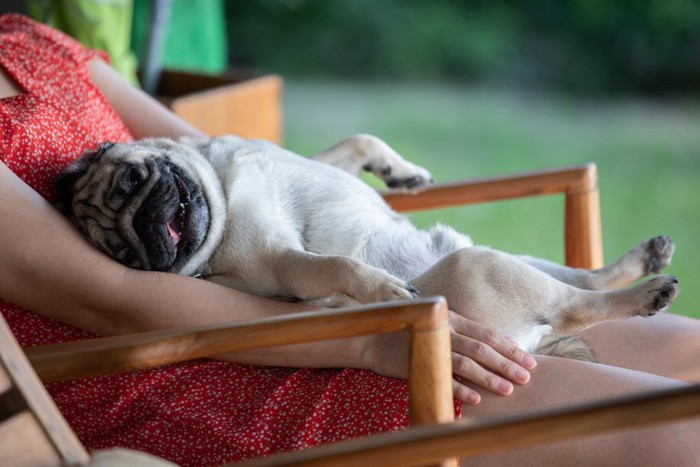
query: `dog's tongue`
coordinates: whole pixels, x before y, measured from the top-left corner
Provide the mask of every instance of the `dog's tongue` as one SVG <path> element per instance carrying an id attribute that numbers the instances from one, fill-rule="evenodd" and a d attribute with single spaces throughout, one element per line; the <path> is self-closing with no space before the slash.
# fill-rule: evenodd
<path id="1" fill-rule="evenodd" d="M 166 225 L 169 235 L 175 247 L 176 246 L 177 246 L 180 240 L 180 232 L 179 232 L 173 228 L 172 224 L 174 223 L 175 219 L 174 219 L 169 222 Z"/>

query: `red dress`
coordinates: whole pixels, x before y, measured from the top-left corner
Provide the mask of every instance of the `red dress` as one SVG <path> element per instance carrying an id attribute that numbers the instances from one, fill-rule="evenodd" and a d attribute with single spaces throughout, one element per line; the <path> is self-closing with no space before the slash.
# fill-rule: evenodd
<path id="1" fill-rule="evenodd" d="M 184 465 L 220 464 L 384 431 L 399 430 L 408 425 L 407 387 L 404 381 L 381 377 L 371 372 L 351 369 L 296 369 L 242 365 L 205 360 L 199 360 L 152 370 L 48 384 L 47 388 L 71 426 L 88 449 L 101 449 L 119 446 L 142 450 Z M 100 91 L 90 83 L 86 62 L 96 56 L 106 57 L 99 52 L 88 50 L 63 34 L 18 15 L 0 16 L 0 65 L 22 90 L 21 94 L 0 100 L 0 158 L 10 169 L 44 197 L 51 199 L 53 179 L 65 165 L 86 150 L 104 141 L 131 140 L 130 133 Z M 95 337 L 89 333 L 0 300 L 0 309 L 22 347 Z"/>

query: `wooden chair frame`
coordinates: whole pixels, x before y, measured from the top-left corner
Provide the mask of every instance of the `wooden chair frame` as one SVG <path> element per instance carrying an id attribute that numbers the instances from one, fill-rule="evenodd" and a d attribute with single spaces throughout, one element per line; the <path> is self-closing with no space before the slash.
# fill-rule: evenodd
<path id="1" fill-rule="evenodd" d="M 595 269 L 603 266 L 603 255 L 597 168 L 594 163 L 551 170 L 543 170 L 520 174 L 462 181 L 438 185 L 415 195 L 394 191 L 384 192 L 384 199 L 397 211 L 413 211 L 479 203 L 531 196 L 558 194 L 563 194 L 565 198 L 564 234 L 565 238 L 565 261 L 568 266 L 580 268 Z"/>
<path id="2" fill-rule="evenodd" d="M 303 313 L 250 322 L 105 338 L 24 349 L 28 360 L 14 346 L 10 333 L 0 325 L 0 354 L 5 373 L 0 372 L 0 451 L 7 421 L 16 421 L 21 413 L 30 412 L 49 439 L 59 463 L 81 465 L 89 458 L 48 399 L 38 379 L 49 381 L 146 368 L 224 353 L 325 339 L 343 338 L 371 333 L 406 331 L 410 333 L 410 366 L 409 385 L 412 428 L 404 432 L 384 434 L 256 460 L 243 465 L 422 465 L 441 462 L 455 456 L 469 456 L 700 414 L 700 385 L 629 398 L 493 419 L 453 421 L 448 317 L 446 305 L 441 297 L 320 312 Z M 596 165 L 588 164 L 575 167 L 440 185 L 415 195 L 391 191 L 382 194 L 395 209 L 405 211 L 451 206 L 526 196 L 562 193 L 565 198 L 565 235 L 566 263 L 573 267 L 598 268 L 603 262 Z"/>

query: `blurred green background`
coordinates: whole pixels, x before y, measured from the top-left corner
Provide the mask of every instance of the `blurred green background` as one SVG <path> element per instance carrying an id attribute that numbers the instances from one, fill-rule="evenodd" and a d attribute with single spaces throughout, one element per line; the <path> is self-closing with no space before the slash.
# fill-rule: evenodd
<path id="1" fill-rule="evenodd" d="M 423 80 L 450 80 L 462 83 L 486 82 L 579 93 L 611 92 L 657 94 L 697 90 L 700 74 L 700 3 L 694 0 L 354 0 L 260 0 L 225 2 L 230 42 L 229 52 L 232 63 L 259 66 L 282 71 L 289 75 L 333 78 Z"/>
<path id="2" fill-rule="evenodd" d="M 692 245 L 700 236 L 700 2 L 681 0 L 635 1 L 525 1 L 332 0 L 265 0 L 233 3 L 227 7 L 230 64 L 280 73 L 285 77 L 285 146 L 302 154 L 312 154 L 355 132 L 370 132 L 383 138 L 409 159 L 428 168 L 440 182 L 595 161 L 599 168 L 605 259 L 611 261 L 647 237 L 670 234 L 677 244 L 676 257 L 667 271 L 680 277 L 682 292 L 671 311 L 700 318 L 700 248 Z M 563 258 L 563 198 L 553 196 L 487 204 L 412 215 L 420 226 L 444 221 L 471 235 L 476 242 L 514 253 L 527 253 L 561 262 Z"/>

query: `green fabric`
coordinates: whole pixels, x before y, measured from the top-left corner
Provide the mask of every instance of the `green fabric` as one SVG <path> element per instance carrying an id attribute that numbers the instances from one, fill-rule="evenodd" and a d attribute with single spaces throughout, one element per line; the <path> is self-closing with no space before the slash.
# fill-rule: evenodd
<path id="1" fill-rule="evenodd" d="M 223 71 L 227 65 L 227 40 L 224 4 L 222 0 L 174 0 L 172 4 L 162 57 L 162 68 L 198 71 L 216 73 Z M 139 58 L 143 56 L 143 45 L 150 16 L 150 0 L 134 0 L 134 15 L 132 39 L 133 48 Z"/>
<path id="2" fill-rule="evenodd" d="M 29 15 L 35 19 L 58 29 L 68 34 L 89 48 L 104 50 L 109 54 L 113 67 L 132 83 L 138 84 L 136 77 L 136 60 L 130 48 L 133 10 L 133 0 L 27 0 L 27 10 Z"/>

